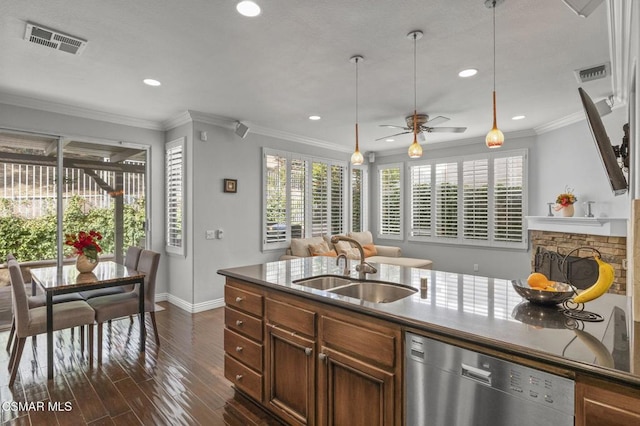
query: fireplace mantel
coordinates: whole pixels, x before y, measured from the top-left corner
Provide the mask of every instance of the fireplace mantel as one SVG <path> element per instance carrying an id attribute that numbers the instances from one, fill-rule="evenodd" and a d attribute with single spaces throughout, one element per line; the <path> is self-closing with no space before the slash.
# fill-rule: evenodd
<path id="1" fill-rule="evenodd" d="M 525 216 L 529 230 L 535 230 L 593 235 L 623 237 L 627 237 L 627 228 L 628 218 L 595 217 L 591 218 L 587 217 L 567 217 L 545 216 Z"/>

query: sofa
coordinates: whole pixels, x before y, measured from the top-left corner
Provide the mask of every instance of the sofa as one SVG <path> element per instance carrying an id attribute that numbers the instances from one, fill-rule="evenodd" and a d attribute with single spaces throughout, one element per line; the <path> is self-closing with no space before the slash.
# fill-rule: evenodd
<path id="1" fill-rule="evenodd" d="M 402 257 L 401 248 L 394 246 L 387 246 L 374 244 L 372 235 L 370 231 L 364 231 L 362 232 L 351 232 L 345 235 L 352 238 L 360 243 L 363 247 L 366 261 L 370 263 L 378 263 L 425 269 L 432 269 L 432 260 Z M 280 260 L 295 259 L 295 258 L 315 256 L 326 256 L 337 257 L 336 251 L 346 254 L 349 259 L 359 259 L 359 252 L 354 248 L 351 250 L 345 249 L 343 245 L 337 246 L 344 242 L 340 242 L 336 244 L 337 248 L 331 243 L 329 236 L 318 236 L 320 237 L 298 238 L 293 238 L 290 245 L 285 254 L 280 257 Z"/>

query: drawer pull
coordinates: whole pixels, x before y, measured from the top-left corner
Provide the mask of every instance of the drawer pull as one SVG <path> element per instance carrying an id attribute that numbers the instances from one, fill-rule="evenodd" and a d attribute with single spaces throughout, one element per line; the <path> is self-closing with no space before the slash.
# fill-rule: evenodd
<path id="1" fill-rule="evenodd" d="M 241 326 L 243 325 L 243 321 L 241 320 L 236 320 L 236 326 L 240 327 Z"/>
<path id="2" fill-rule="evenodd" d="M 242 352 L 243 348 L 242 346 L 237 346 L 235 350 L 237 351 L 235 352 Z"/>
<path id="3" fill-rule="evenodd" d="M 321 361 L 325 361 L 327 359 L 327 355 L 323 353 L 320 353 L 318 356 L 319 360 Z"/>
<path id="4" fill-rule="evenodd" d="M 236 297 L 235 301 L 238 303 L 242 302 L 243 298 L 244 297 L 237 296 L 239 297 Z"/>
<path id="5" fill-rule="evenodd" d="M 239 374 L 237 376 L 236 374 L 236 379 L 237 381 L 241 381 L 243 377 L 243 375 Z"/>
<path id="6" fill-rule="evenodd" d="M 305 353 L 308 357 L 309 356 L 312 354 L 312 348 L 308 347 L 306 347 L 305 349 Z"/>

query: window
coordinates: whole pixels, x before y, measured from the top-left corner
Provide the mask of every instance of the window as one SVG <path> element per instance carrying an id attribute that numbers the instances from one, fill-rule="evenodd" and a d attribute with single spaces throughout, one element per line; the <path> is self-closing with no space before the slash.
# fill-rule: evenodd
<path id="1" fill-rule="evenodd" d="M 263 177 L 264 181 L 263 220 L 263 250 L 287 248 L 291 238 L 328 235 L 346 232 L 347 214 L 346 196 L 347 192 L 347 163 L 338 161 L 313 158 L 285 152 L 264 150 Z"/>
<path id="2" fill-rule="evenodd" d="M 367 193 L 367 170 L 363 168 L 352 167 L 351 174 L 351 198 L 352 202 L 351 209 L 351 230 L 354 232 L 361 232 L 368 229 L 367 215 L 368 211 L 366 207 Z"/>
<path id="3" fill-rule="evenodd" d="M 402 239 L 402 176 L 402 170 L 400 165 L 385 165 L 378 168 L 379 178 L 379 194 L 380 210 L 379 217 L 378 236 L 382 238 L 397 239 Z"/>
<path id="4" fill-rule="evenodd" d="M 526 239 L 523 226 L 525 203 L 526 151 L 504 151 L 497 154 L 492 153 L 468 157 L 463 160 L 444 159 L 412 165 L 408 168 L 411 200 L 410 213 L 411 230 L 408 239 L 463 244 L 505 247 L 526 248 Z"/>
<path id="5" fill-rule="evenodd" d="M 172 253 L 184 255 L 184 211 L 183 207 L 184 203 L 184 137 L 165 144 L 166 204 L 166 249 L 168 253 Z"/>

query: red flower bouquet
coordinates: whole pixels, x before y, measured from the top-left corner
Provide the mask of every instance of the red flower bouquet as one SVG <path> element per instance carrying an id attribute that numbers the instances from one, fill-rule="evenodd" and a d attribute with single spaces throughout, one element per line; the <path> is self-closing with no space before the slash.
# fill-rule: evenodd
<path id="1" fill-rule="evenodd" d="M 102 249 L 98 243 L 103 237 L 98 231 L 92 230 L 88 232 L 81 231 L 76 234 L 65 234 L 65 245 L 71 246 L 75 249 L 75 254 L 84 255 L 95 262 L 98 260 L 98 253 L 102 252 Z"/>

